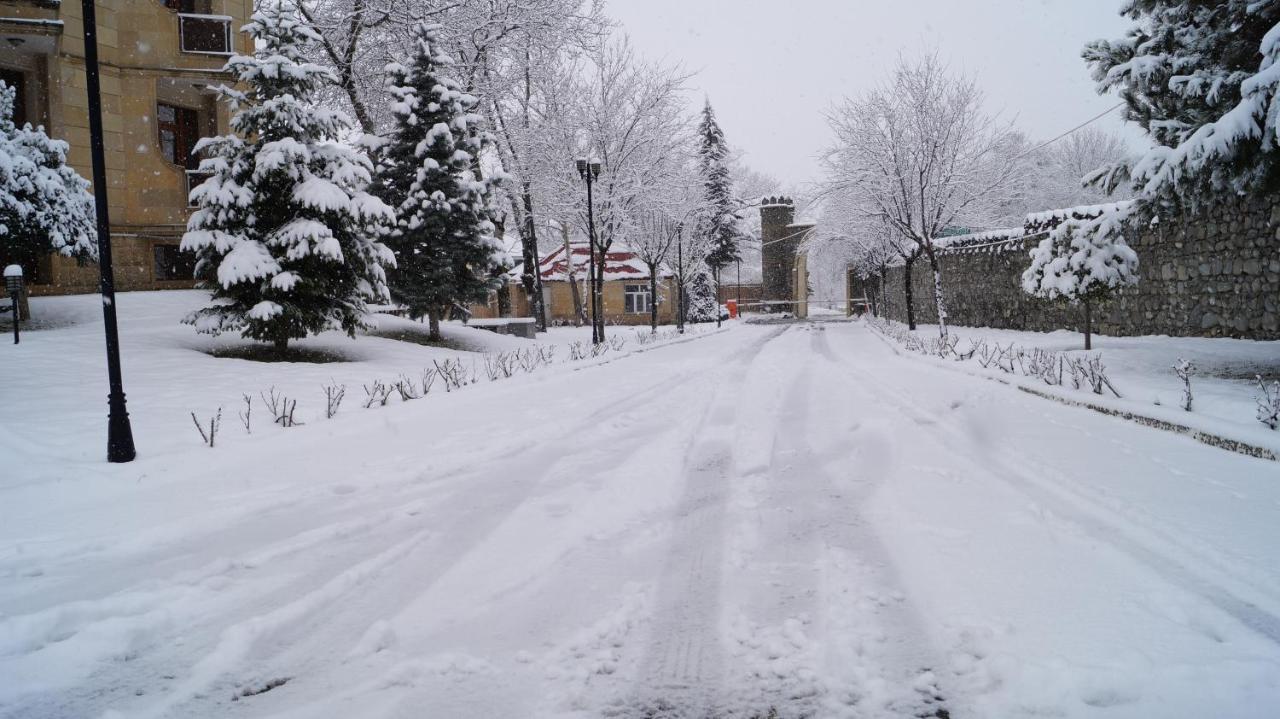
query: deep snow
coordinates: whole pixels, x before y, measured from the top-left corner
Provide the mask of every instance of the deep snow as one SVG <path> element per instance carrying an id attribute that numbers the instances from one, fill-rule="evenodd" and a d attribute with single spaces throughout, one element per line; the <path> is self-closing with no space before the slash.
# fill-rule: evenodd
<path id="1" fill-rule="evenodd" d="M 202 339 L 177 324 L 187 292 L 120 295 L 126 383 L 141 455 L 132 465 L 103 463 L 101 328 L 92 320 L 24 335 L 22 346 L 0 345 L 0 401 L 23 410 L 0 418 L 0 713 L 15 717 L 336 717 L 848 716 L 1059 717 L 1270 717 L 1280 701 L 1280 463 L 1253 459 L 903 358 L 860 324 L 748 325 L 600 363 L 561 363 L 530 375 L 368 410 L 358 407 L 359 383 L 465 353 L 372 337 L 315 340 L 358 360 L 318 365 L 268 364 L 208 356 Z M 247 436 L 231 414 L 240 394 L 273 385 L 304 399 L 306 425 L 288 430 L 263 423 Z M 224 441 L 203 448 L 186 413 L 224 406 Z M 333 376 L 350 392 L 338 418 L 325 421 L 319 385 Z M 450 336 L 488 348 L 528 342 L 456 326 Z"/>

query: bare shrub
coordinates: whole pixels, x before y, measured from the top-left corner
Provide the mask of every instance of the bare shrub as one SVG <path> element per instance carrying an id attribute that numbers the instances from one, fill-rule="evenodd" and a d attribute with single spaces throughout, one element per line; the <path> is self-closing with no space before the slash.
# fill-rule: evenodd
<path id="1" fill-rule="evenodd" d="M 323 385 L 324 392 L 326 397 L 326 418 L 331 419 L 336 415 L 341 404 L 345 396 L 345 385 L 339 385 L 331 380 L 334 384 Z"/>
<path id="2" fill-rule="evenodd" d="M 220 406 L 215 415 L 210 418 L 207 432 L 198 419 L 195 412 L 191 412 L 191 417 L 201 437 L 204 444 L 211 448 L 215 446 L 216 435 L 221 425 L 222 409 Z"/>
<path id="3" fill-rule="evenodd" d="M 362 386 L 366 394 L 366 401 L 364 405 L 366 409 L 370 408 L 376 404 L 380 406 L 384 406 L 388 403 L 393 387 L 380 380 L 374 380 L 371 384 Z"/>

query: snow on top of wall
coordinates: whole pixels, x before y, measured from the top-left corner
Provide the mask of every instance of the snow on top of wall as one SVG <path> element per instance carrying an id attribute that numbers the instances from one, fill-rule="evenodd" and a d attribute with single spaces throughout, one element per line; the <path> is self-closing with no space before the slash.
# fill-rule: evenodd
<path id="1" fill-rule="evenodd" d="M 1004 228 L 951 236 L 936 239 L 934 243 L 936 247 L 944 249 L 961 249 L 1007 242 L 1020 238 L 1025 231 L 1021 226 L 1014 228 Z"/>
<path id="2" fill-rule="evenodd" d="M 1126 209 L 1132 204 L 1133 200 L 1124 200 L 1115 202 L 1055 209 L 1032 213 L 1026 215 L 1026 222 L 1028 226 L 1039 226 L 1056 224 L 1067 219 L 1085 219 L 1092 218 Z"/>

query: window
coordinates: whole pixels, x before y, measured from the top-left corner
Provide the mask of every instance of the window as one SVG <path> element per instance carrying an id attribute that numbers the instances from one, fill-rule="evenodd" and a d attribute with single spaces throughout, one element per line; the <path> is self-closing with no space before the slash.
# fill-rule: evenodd
<path id="1" fill-rule="evenodd" d="M 154 245 L 154 280 L 161 281 L 190 280 L 194 278 L 194 254 L 181 251 L 179 245 L 173 244 Z"/>
<path id="2" fill-rule="evenodd" d="M 15 89 L 15 102 L 13 119 L 15 126 L 22 127 L 28 120 L 26 92 L 26 79 L 23 71 L 0 68 L 0 80 L 6 85 Z"/>
<path id="3" fill-rule="evenodd" d="M 191 153 L 200 136 L 198 114 L 195 110 L 162 103 L 157 103 L 157 121 L 159 142 L 162 154 L 169 162 L 190 169 L 198 169 L 199 159 Z"/>
<path id="4" fill-rule="evenodd" d="M 641 284 L 629 284 L 624 286 L 624 309 L 626 313 L 644 313 L 650 310 L 651 297 L 649 285 Z"/>

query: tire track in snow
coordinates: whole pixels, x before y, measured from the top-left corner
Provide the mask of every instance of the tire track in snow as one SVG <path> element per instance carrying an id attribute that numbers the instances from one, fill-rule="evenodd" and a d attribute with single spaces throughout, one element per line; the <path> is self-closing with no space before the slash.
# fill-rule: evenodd
<path id="1" fill-rule="evenodd" d="M 217 561 L 194 577 L 183 571 L 160 583 L 151 580 L 123 593 L 145 604 L 148 596 L 166 604 L 173 598 L 158 585 L 191 585 L 219 578 L 215 592 L 184 593 L 182 602 L 211 601 L 175 628 L 173 612 L 161 603 L 139 614 L 136 601 L 125 602 L 139 622 L 157 624 L 161 631 L 138 626 L 138 636 L 147 643 L 132 650 L 130 663 L 104 662 L 85 686 L 59 692 L 54 708 L 36 695 L 23 698 L 21 716 L 40 716 L 35 706 L 47 707 L 51 716 L 90 714 L 110 695 L 121 705 L 135 705 L 141 716 L 159 716 L 237 675 L 253 679 L 284 674 L 305 678 L 293 666 L 265 670 L 266 659 L 311 637 L 331 639 L 333 627 L 326 626 L 328 615 L 344 615 L 359 596 L 373 596 L 393 605 L 408 602 L 451 568 L 547 480 L 570 481 L 554 471 L 566 449 L 538 438 L 501 451 L 491 461 L 415 474 L 408 479 L 377 488 L 353 504 L 348 496 L 319 495 L 322 505 L 295 505 L 295 513 L 349 518 L 304 529 L 253 547 L 242 559 Z M 631 452 L 642 449 L 645 435 L 620 426 L 628 418 L 656 423 L 662 416 L 651 408 L 678 397 L 702 376 L 700 367 L 642 385 L 640 391 L 647 402 L 619 414 L 615 404 L 607 400 L 565 430 L 589 445 L 597 442 Z M 254 581 L 254 574 L 240 571 L 289 559 L 305 551 L 305 557 L 320 557 L 319 567 L 307 568 L 287 585 Z M 447 521 L 429 526 L 415 544 L 375 571 L 359 570 L 367 557 L 390 551 L 401 544 L 402 538 L 438 516 Z M 174 669 L 192 661 L 175 657 L 169 630 L 180 629 L 186 646 L 203 644 L 212 648 L 197 659 L 185 679 Z M 359 571 L 361 581 L 347 585 L 341 601 L 305 601 L 309 597 L 331 594 L 333 581 L 350 571 Z M 306 611 L 266 613 L 281 619 L 271 632 L 247 630 L 261 624 L 263 607 L 298 607 Z M 119 624 L 119 612 L 108 612 L 71 631 L 91 636 L 97 624 Z M 243 650 L 253 652 L 249 668 L 215 660 Z M 409 586 L 395 591 L 383 591 L 386 576 L 410 577 Z M 206 538 L 216 547 L 216 535 L 245 533 L 245 526 L 233 526 Z M 140 704 L 133 687 L 146 686 L 153 698 Z M 454 493 L 435 502 L 443 481 Z M 231 695 L 229 691 L 204 698 L 217 704 Z M 349 519 L 374 511 L 379 520 Z M 618 395 L 629 396 L 638 390 L 626 386 Z M 412 565 L 402 572 L 392 572 L 393 566 Z M 363 540 L 358 546 L 345 546 L 354 538 Z M 384 615 L 366 617 L 371 624 Z M 100 600 L 87 600 L 79 604 L 94 605 Z"/>
<path id="2" fill-rule="evenodd" d="M 672 719 L 718 716 L 726 662 L 720 635 L 726 506 L 733 472 L 733 432 L 742 380 L 752 363 L 772 341 L 787 332 L 784 326 L 766 335 L 738 356 L 719 379 L 713 401 L 709 403 L 685 458 L 685 490 L 675 511 L 676 524 L 669 543 L 668 556 L 660 577 L 650 640 L 641 657 L 637 684 L 626 706 L 609 714 L 618 716 Z"/>
<path id="3" fill-rule="evenodd" d="M 1254 632 L 1280 645 L 1280 615 L 1206 577 L 1194 567 L 1135 538 L 1117 523 L 1104 518 L 1108 509 L 1079 494 L 1070 499 L 1047 489 L 1034 479 L 993 455 L 976 456 L 971 446 L 957 430 L 941 422 L 927 409 L 900 393 L 891 392 L 882 386 L 883 379 L 847 361 L 843 366 L 863 380 L 853 386 L 874 399 L 897 410 L 928 431 L 928 435 L 951 452 L 967 460 L 1039 504 L 1049 508 L 1061 518 L 1074 524 L 1089 536 L 1107 544 L 1116 551 L 1143 565 L 1165 581 L 1203 599 Z M 1006 449 L 1002 454 L 1008 457 L 1021 457 L 1017 450 Z"/>
<path id="4" fill-rule="evenodd" d="M 833 715 L 865 717 L 950 717 L 945 688 L 934 669 L 943 666 L 917 609 L 904 592 L 888 550 L 862 512 L 882 480 L 878 457 L 884 437 L 859 426 L 849 435 L 853 448 L 836 444 L 826 451 L 814 444 L 815 422 L 834 423 L 837 417 L 814 415 L 812 398 L 819 400 L 850 384 L 843 365 L 830 348 L 825 327 L 818 325 L 811 328 L 812 354 L 820 359 L 814 373 L 803 376 L 795 393 L 806 398 L 796 424 L 785 427 L 780 441 L 808 459 L 802 469 L 820 481 L 822 500 L 814 517 L 822 542 L 822 635 L 827 638 L 826 655 L 828 692 L 825 709 Z M 839 475 L 827 469 L 832 462 L 839 462 Z M 839 401 L 848 402 L 849 394 L 841 392 Z"/>

